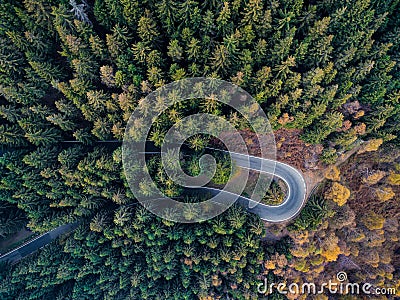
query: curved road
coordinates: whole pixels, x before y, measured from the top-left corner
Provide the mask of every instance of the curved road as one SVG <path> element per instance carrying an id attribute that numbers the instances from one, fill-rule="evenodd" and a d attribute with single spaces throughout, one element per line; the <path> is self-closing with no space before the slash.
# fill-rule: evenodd
<path id="1" fill-rule="evenodd" d="M 238 167 L 244 168 L 273 175 L 283 180 L 287 186 L 287 194 L 283 203 L 276 206 L 271 206 L 263 204 L 242 196 L 238 198 L 237 202 L 245 208 L 249 212 L 257 214 L 262 219 L 269 222 L 282 222 L 287 221 L 295 217 L 300 212 L 306 201 L 306 194 L 307 190 L 305 181 L 303 176 L 298 170 L 287 164 L 280 162 L 248 155 L 230 152 L 231 157 Z M 219 193 L 225 193 L 227 197 L 238 196 L 215 188 L 204 187 L 203 189 L 209 190 L 213 196 Z"/>
<path id="2" fill-rule="evenodd" d="M 262 219 L 269 222 L 283 222 L 291 219 L 299 213 L 306 201 L 306 184 L 303 176 L 298 170 L 286 164 L 272 160 L 230 152 L 231 157 L 238 167 L 245 168 L 270 174 L 280 178 L 286 183 L 288 190 L 286 197 L 283 203 L 277 206 L 269 206 L 252 200 L 243 196 L 239 196 L 237 203 L 243 206 L 247 211 L 257 214 Z M 0 257 L 0 262 L 7 262 L 14 263 L 35 252 L 61 235 L 75 229 L 79 225 L 75 224 L 66 224 L 52 230 L 1 256 Z M 202 187 L 210 192 L 213 196 L 220 193 L 225 194 L 228 198 L 233 196 L 238 197 L 238 195 L 214 188 Z M 224 151 L 222 150 L 209 148 L 213 150 Z"/>

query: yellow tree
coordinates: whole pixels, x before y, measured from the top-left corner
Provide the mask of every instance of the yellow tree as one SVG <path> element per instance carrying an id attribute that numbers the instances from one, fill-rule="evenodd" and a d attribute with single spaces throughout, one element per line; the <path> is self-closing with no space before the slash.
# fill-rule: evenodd
<path id="1" fill-rule="evenodd" d="M 379 170 L 369 173 L 363 178 L 363 182 L 369 185 L 373 185 L 378 183 L 382 178 L 386 176 L 386 172 Z"/>
<path id="2" fill-rule="evenodd" d="M 326 178 L 333 181 L 339 181 L 340 179 L 340 171 L 335 165 L 327 170 L 325 174 L 325 178 Z"/>
<path id="3" fill-rule="evenodd" d="M 323 241 L 322 243 L 321 256 L 323 256 L 326 260 L 328 262 L 336 261 L 338 257 L 341 253 L 341 250 L 338 244 L 339 239 L 338 238 L 335 234 L 334 232 L 330 232 Z"/>
<path id="4" fill-rule="evenodd" d="M 364 144 L 363 145 L 359 151 L 359 153 L 369 152 L 378 150 L 381 145 L 382 145 L 383 141 L 383 139 L 379 138 L 377 139 L 372 139 L 367 142 Z"/>
<path id="5" fill-rule="evenodd" d="M 391 199 L 396 195 L 394 191 L 393 191 L 391 187 L 382 187 L 384 188 L 379 188 L 375 190 L 375 194 L 378 199 L 383 202 L 385 202 Z"/>
<path id="6" fill-rule="evenodd" d="M 344 205 L 346 203 L 350 196 L 350 190 L 344 186 L 339 183 L 335 182 L 332 185 L 331 189 L 325 194 L 326 198 L 332 200 L 340 206 Z"/>
<path id="7" fill-rule="evenodd" d="M 387 179 L 388 183 L 392 185 L 400 185 L 400 174 L 392 172 L 391 172 Z"/>
<path id="8" fill-rule="evenodd" d="M 372 211 L 367 212 L 369 213 L 364 214 L 361 218 L 361 222 L 370 230 L 382 229 L 385 221 L 385 219 L 383 216 L 379 215 Z"/>

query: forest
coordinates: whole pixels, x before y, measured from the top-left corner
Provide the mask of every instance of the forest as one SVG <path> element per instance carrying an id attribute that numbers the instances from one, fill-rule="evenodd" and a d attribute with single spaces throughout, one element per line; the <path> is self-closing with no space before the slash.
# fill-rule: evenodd
<path id="1" fill-rule="evenodd" d="M 400 0 L 202 0 L 0 0 L 0 241 L 12 236 L 25 227 L 36 233 L 44 233 L 63 224 L 77 223 L 78 227 L 20 262 L 0 265 L 0 299 L 201 299 L 309 299 L 307 295 L 259 295 L 256 285 L 265 278 L 272 282 L 325 282 L 344 270 L 353 282 L 367 281 L 377 287 L 396 287 L 400 294 L 400 50 Z M 266 113 L 276 137 L 278 157 L 306 172 L 322 171 L 324 179 L 299 216 L 286 224 L 268 224 L 236 205 L 214 219 L 194 224 L 179 224 L 155 216 L 138 203 L 129 187 L 122 166 L 122 144 L 126 125 L 132 113 L 150 92 L 171 82 L 190 77 L 204 77 L 225 80 L 242 88 L 252 95 Z M 241 116 L 208 98 L 172 107 L 152 127 L 148 140 L 159 147 L 170 126 L 194 112 L 209 113 L 230 121 L 249 142 L 254 131 Z M 204 200 L 205 195 L 191 195 L 166 178 L 158 157 L 149 158 L 153 177 L 165 193 L 188 202 Z M 218 145 L 211 136 L 197 135 L 188 140 L 188 153 L 182 154 L 182 163 L 189 174 L 196 175 L 199 170 L 198 159 L 209 145 Z M 213 185 L 224 185 L 233 165 L 222 155 L 217 158 L 218 170 Z M 278 182 L 274 182 L 263 201 L 278 205 L 284 196 Z M 346 162 L 338 164 L 342 155 L 351 151 L 355 152 Z M 304 164 L 306 154 L 313 159 L 313 164 Z M 343 295 L 341 299 L 360 299 L 355 296 Z M 319 295 L 317 299 L 329 299 L 327 295 Z"/>

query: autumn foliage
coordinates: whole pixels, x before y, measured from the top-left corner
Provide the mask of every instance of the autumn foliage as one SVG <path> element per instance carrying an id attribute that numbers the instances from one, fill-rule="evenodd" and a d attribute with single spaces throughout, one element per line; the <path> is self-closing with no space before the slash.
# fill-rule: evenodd
<path id="1" fill-rule="evenodd" d="M 333 183 L 330 189 L 325 195 L 326 198 L 332 200 L 338 204 L 339 206 L 343 206 L 347 201 L 349 198 L 351 193 L 349 189 L 337 182 L 333 182 Z"/>

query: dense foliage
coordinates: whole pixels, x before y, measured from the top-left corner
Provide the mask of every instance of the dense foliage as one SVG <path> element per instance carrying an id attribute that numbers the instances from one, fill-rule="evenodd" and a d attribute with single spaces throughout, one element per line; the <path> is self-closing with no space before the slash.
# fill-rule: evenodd
<path id="1" fill-rule="evenodd" d="M 399 78 L 400 8 L 398 1 L 362 0 L 331 1 L 245 0 L 156 0 L 131 1 L 123 0 L 72 0 L 22 1 L 0 0 L 0 142 L 2 147 L 0 163 L 0 206 L 15 212 L 6 218 L 1 215 L 0 222 L 10 224 L 0 235 L 11 233 L 24 223 L 18 223 L 20 216 L 28 219 L 31 230 L 43 232 L 65 223 L 80 222 L 80 227 L 69 237 L 52 245 L 34 257 L 11 268 L 1 283 L 0 299 L 174 299 L 194 299 L 229 295 L 237 299 L 255 298 L 256 277 L 263 256 L 259 243 L 263 227 L 258 219 L 235 207 L 214 220 L 196 225 L 178 225 L 157 219 L 139 206 L 127 186 L 122 169 L 120 144 L 127 120 L 143 98 L 157 87 L 186 77 L 203 76 L 225 79 L 242 87 L 255 97 L 267 114 L 274 129 L 299 129 L 304 142 L 324 146 L 320 159 L 327 163 L 334 163 L 340 153 L 362 139 L 372 148 L 388 142 L 398 146 L 400 106 Z M 234 113 L 227 114 L 211 99 L 204 99 L 197 107 L 186 105 L 172 108 L 152 129 L 149 139 L 158 145 L 169 126 L 194 110 L 219 115 L 230 120 L 242 130 L 247 124 Z M 299 229 L 315 229 L 322 221 L 324 208 L 317 198 L 293 226 Z M 324 254 L 314 256 L 316 267 L 339 256 L 337 241 L 332 231 L 323 248 Z M 196 136 L 190 143 L 195 150 L 201 150 L 209 141 Z M 299 259 L 296 266 L 298 273 L 310 267 L 305 259 Z M 398 172 L 394 172 L 386 179 L 394 185 L 399 182 Z M 222 171 L 216 183 L 223 183 L 227 177 Z M 195 156 L 188 167 L 196 174 Z M 378 198 L 388 197 L 390 190 L 383 190 Z M 172 185 L 171 195 L 183 192 Z M 290 257 L 280 253 L 281 263 Z M 317 221 L 310 221 L 309 216 L 316 216 Z M 160 181 L 166 190 L 170 187 Z M 336 190 L 346 191 L 337 185 Z"/>
<path id="2" fill-rule="evenodd" d="M 375 287 L 386 288 L 395 288 L 397 292 L 396 296 L 400 296 L 400 268 L 399 243 L 400 233 L 399 229 L 400 211 L 399 199 L 400 191 L 400 185 L 390 180 L 400 174 L 400 152 L 398 148 L 389 147 L 373 153 L 362 153 L 352 158 L 345 164 L 339 167 L 335 167 L 326 174 L 328 179 L 325 187 L 321 187 L 327 195 L 332 193 L 332 186 L 339 184 L 353 193 L 346 201 L 324 200 L 317 196 L 310 199 L 300 215 L 288 229 L 291 240 L 290 257 L 277 254 L 270 256 L 265 263 L 266 276 L 270 276 L 271 271 L 275 274 L 284 278 L 290 282 L 295 282 L 299 284 L 312 281 L 318 286 L 334 278 L 338 272 L 346 272 L 350 282 L 367 282 Z M 308 299 L 306 295 L 293 294 L 288 296 L 289 299 Z M 377 299 L 392 299 L 390 295 L 373 295 Z M 359 299 L 362 295 L 353 295 L 351 299 Z M 321 295 L 321 299 L 328 299 L 329 294 Z"/>
<path id="3" fill-rule="evenodd" d="M 157 218 L 142 207 L 122 206 L 113 213 L 102 212 L 97 214 L 90 224 L 83 224 L 74 231 L 73 235 L 47 248 L 38 255 L 17 265 L 4 277 L 0 286 L 0 299 L 168 299 L 188 299 L 214 297 L 223 295 L 240 299 L 244 299 L 255 295 L 256 278 L 260 272 L 264 254 L 260 245 L 260 239 L 264 232 L 264 226 L 257 216 L 246 214 L 244 210 L 237 207 L 230 208 L 226 213 L 212 220 L 199 224 L 186 225 L 178 224 Z"/>

